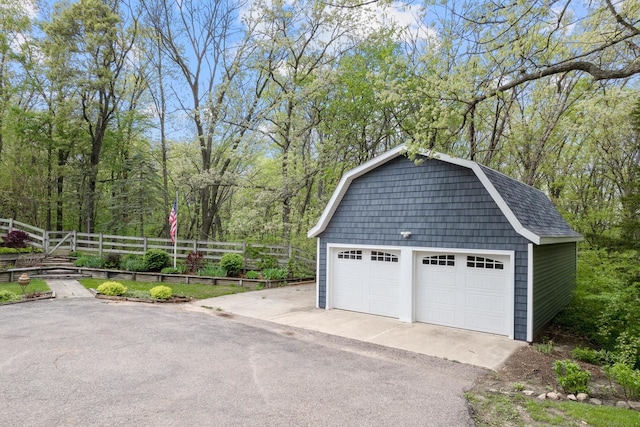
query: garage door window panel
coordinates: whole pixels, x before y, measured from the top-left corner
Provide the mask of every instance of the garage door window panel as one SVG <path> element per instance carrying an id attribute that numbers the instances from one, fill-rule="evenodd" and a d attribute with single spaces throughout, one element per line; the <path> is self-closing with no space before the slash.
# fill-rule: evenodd
<path id="1" fill-rule="evenodd" d="M 433 265 L 446 266 L 455 267 L 455 255 L 438 255 L 428 256 L 422 258 L 422 264 L 427 265 Z"/>
<path id="2" fill-rule="evenodd" d="M 504 263 L 500 261 L 489 258 L 482 257 L 476 256 L 467 256 L 467 267 L 474 268 L 487 269 L 504 270 Z"/>
<path id="3" fill-rule="evenodd" d="M 337 257 L 339 259 L 358 260 L 362 260 L 362 251 L 360 250 L 348 250 L 350 251 L 346 251 L 338 252 Z"/>
<path id="4" fill-rule="evenodd" d="M 372 251 L 371 254 L 371 260 L 373 261 L 386 262 L 393 262 L 397 263 L 399 258 L 395 255 L 388 253 L 376 251 Z"/>

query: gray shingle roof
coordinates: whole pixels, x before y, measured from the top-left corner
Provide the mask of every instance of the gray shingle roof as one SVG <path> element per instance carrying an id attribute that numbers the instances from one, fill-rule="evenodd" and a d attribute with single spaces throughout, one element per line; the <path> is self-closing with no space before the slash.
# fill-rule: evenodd
<path id="1" fill-rule="evenodd" d="M 471 169 L 483 184 L 516 232 L 536 244 L 544 244 L 557 243 L 563 241 L 577 241 L 582 240 L 582 236 L 573 230 L 562 217 L 545 194 L 538 190 L 489 168 L 474 162 L 438 153 L 431 153 L 425 152 L 424 156 Z M 343 197 L 354 179 L 399 156 L 404 155 L 406 150 L 404 146 L 399 146 L 346 173 L 342 178 L 316 225 L 308 233 L 308 237 L 317 237 L 327 226 Z"/>
<path id="2" fill-rule="evenodd" d="M 527 229 L 541 237 L 582 237 L 579 233 L 575 232 L 567 223 L 549 199 L 543 192 L 518 181 L 487 167 L 479 165 L 519 221 Z"/>

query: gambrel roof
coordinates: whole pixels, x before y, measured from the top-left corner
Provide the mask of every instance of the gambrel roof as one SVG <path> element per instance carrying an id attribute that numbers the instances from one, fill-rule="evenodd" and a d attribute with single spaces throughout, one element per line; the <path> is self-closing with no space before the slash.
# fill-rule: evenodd
<path id="1" fill-rule="evenodd" d="M 423 156 L 471 169 L 488 192 L 516 232 L 535 244 L 545 244 L 581 241 L 583 236 L 573 230 L 562 217 L 546 195 L 541 191 L 475 162 L 453 157 L 439 153 L 424 152 Z M 405 155 L 406 147 L 402 145 L 379 156 L 348 172 L 343 176 L 315 227 L 308 232 L 308 237 L 316 237 L 324 231 L 353 180 L 399 156 Z"/>

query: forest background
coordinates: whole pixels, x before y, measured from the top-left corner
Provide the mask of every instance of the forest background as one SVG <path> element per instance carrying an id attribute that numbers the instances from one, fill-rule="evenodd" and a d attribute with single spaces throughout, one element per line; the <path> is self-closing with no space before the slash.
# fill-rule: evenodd
<path id="1" fill-rule="evenodd" d="M 513 1 L 396 3 L 380 1 L 184 0 L 83 0 L 51 3 L 28 0 L 0 0 L 0 217 L 12 218 L 50 230 L 75 230 L 168 238 L 168 213 L 177 192 L 179 208 L 179 237 L 289 244 L 314 249 L 305 232 L 314 225 L 344 172 L 404 142 L 412 152 L 428 148 L 480 162 L 544 191 L 592 247 L 638 247 L 640 240 L 640 101 L 637 76 L 640 71 L 640 1 Z"/>

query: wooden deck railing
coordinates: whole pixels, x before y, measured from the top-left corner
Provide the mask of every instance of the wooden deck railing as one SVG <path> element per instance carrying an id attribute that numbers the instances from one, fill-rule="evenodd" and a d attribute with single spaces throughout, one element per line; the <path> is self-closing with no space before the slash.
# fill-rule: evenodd
<path id="1" fill-rule="evenodd" d="M 28 234 L 31 245 L 41 249 L 46 255 L 50 255 L 57 251 L 76 252 L 101 256 L 108 253 L 143 255 L 149 248 L 160 249 L 174 255 L 174 246 L 169 239 L 112 235 L 100 233 L 86 233 L 74 231 L 49 231 L 11 219 L 0 218 L 0 235 L 4 235 L 13 230 L 21 230 Z M 285 265 L 291 259 L 306 266 L 311 271 L 315 272 L 315 265 L 314 254 L 309 254 L 298 248 L 288 246 L 249 244 L 242 242 L 225 242 L 177 239 L 177 258 L 185 259 L 190 252 L 201 252 L 205 260 L 219 261 L 225 253 L 237 253 L 242 254 L 245 260 L 245 268 L 255 268 L 257 261 L 247 257 L 246 253 L 249 246 L 261 249 L 263 254 L 275 257 L 281 265 Z"/>

